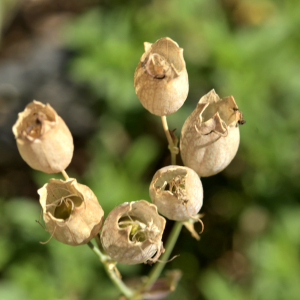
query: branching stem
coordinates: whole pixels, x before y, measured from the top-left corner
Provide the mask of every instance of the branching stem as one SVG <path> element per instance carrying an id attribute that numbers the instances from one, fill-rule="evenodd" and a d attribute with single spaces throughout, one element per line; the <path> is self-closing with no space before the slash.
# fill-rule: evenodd
<path id="1" fill-rule="evenodd" d="M 166 244 L 164 253 L 156 264 L 151 271 L 146 281 L 142 287 L 140 291 L 135 291 L 127 287 L 118 275 L 115 268 L 115 263 L 111 261 L 110 257 L 105 254 L 102 250 L 101 242 L 98 236 L 96 237 L 96 241 L 99 248 L 96 247 L 90 242 L 87 244 L 98 257 L 101 262 L 102 262 L 107 273 L 110 278 L 115 285 L 127 299 L 133 300 L 137 300 L 142 299 L 141 292 L 150 290 L 153 285 L 159 277 L 165 265 L 168 260 L 177 240 L 181 230 L 182 226 L 182 222 L 175 222 L 172 230 L 169 236 Z M 161 116 L 162 124 L 168 141 L 169 147 L 168 147 L 171 153 L 171 164 L 176 166 L 176 156 L 179 151 L 176 144 L 173 139 L 168 128 L 166 116 Z M 63 175 L 66 180 L 69 178 L 65 171 L 61 171 Z"/>
<path id="2" fill-rule="evenodd" d="M 150 289 L 155 282 L 159 277 L 165 265 L 168 260 L 177 240 L 182 228 L 182 223 L 177 221 L 175 223 L 166 243 L 165 250 L 164 254 L 160 257 L 160 261 L 156 263 L 150 273 L 148 278 L 143 286 L 143 290 L 146 291 Z M 174 142 L 169 130 L 168 127 L 166 116 L 161 117 L 163 127 L 169 144 L 169 149 L 171 153 L 171 164 L 176 166 L 176 156 L 179 150 L 178 150 L 177 146 Z"/>
<path id="3" fill-rule="evenodd" d="M 97 255 L 99 259 L 103 264 L 105 270 L 109 277 L 118 289 L 125 297 L 129 299 L 133 299 L 134 293 L 134 291 L 127 287 L 121 279 L 117 274 L 114 263 L 110 261 L 110 257 L 101 252 L 101 251 L 90 242 L 88 242 L 88 245 L 93 252 Z"/>

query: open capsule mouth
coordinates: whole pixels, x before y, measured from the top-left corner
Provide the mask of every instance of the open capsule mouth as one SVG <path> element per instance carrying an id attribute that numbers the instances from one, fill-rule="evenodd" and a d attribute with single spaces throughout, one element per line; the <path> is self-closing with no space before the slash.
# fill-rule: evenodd
<path id="1" fill-rule="evenodd" d="M 186 181 L 187 171 L 183 169 L 177 168 L 173 170 L 169 170 L 163 174 L 158 178 L 154 184 L 155 189 L 160 191 L 163 192 L 167 191 L 174 195 L 177 199 L 182 200 L 186 199 Z"/>
<path id="2" fill-rule="evenodd" d="M 139 218 L 127 214 L 127 215 L 123 216 L 118 220 L 118 225 L 120 229 L 130 228 L 128 237 L 130 242 L 139 247 L 142 254 L 144 258 L 144 263 L 151 264 L 157 260 L 161 253 L 161 249 L 160 249 L 159 245 L 162 245 L 160 241 L 157 237 L 159 233 L 159 229 L 152 221 L 147 224 L 143 223 Z M 144 249 L 142 245 L 145 242 L 146 247 Z"/>
<path id="3" fill-rule="evenodd" d="M 62 183 L 50 182 L 46 187 L 47 191 L 46 206 L 46 213 L 50 213 L 54 218 L 63 220 L 67 220 L 71 216 L 74 209 L 80 207 L 84 203 L 84 199 L 81 193 L 68 183 Z"/>
<path id="4" fill-rule="evenodd" d="M 58 219 L 62 219 L 65 220 L 69 218 L 71 214 L 75 207 L 79 207 L 81 205 L 82 201 L 82 200 L 80 197 L 76 196 L 71 196 L 67 197 L 64 197 L 58 201 L 58 203 L 55 208 L 53 216 Z"/>
<path id="5" fill-rule="evenodd" d="M 19 118 L 16 124 L 16 129 L 15 129 L 18 134 L 18 136 L 21 135 L 31 140 L 35 140 L 45 134 L 46 129 L 45 124 L 48 123 L 56 122 L 56 117 L 55 113 L 52 108 L 41 104 L 37 102 L 33 102 L 33 103 L 27 106 L 24 112 L 20 114 Z"/>
<path id="6" fill-rule="evenodd" d="M 177 175 L 177 176 L 173 178 L 169 181 L 165 181 L 164 186 L 163 184 L 162 189 L 164 189 L 164 191 L 169 191 L 179 199 L 183 199 L 186 195 L 185 184 L 185 177 L 183 176 Z"/>
<path id="7" fill-rule="evenodd" d="M 38 112 L 33 114 L 33 116 L 36 118 L 34 119 L 33 117 L 32 124 L 28 125 L 28 126 L 25 131 L 27 135 L 28 136 L 33 138 L 34 139 L 38 138 L 42 135 L 43 135 L 44 128 L 43 123 L 47 118 L 45 114 L 42 112 Z"/>
<path id="8" fill-rule="evenodd" d="M 118 222 L 118 225 L 120 229 L 129 227 L 130 229 L 129 236 L 129 240 L 135 243 L 141 243 L 147 240 L 148 238 L 147 229 L 146 231 L 147 225 L 142 222 L 139 218 L 133 216 L 128 215 L 121 217 Z"/>
<path id="9" fill-rule="evenodd" d="M 155 42 L 152 46 L 151 52 L 161 56 L 164 57 L 167 62 L 169 66 L 173 65 L 173 67 L 176 71 L 176 73 L 180 73 L 185 67 L 185 63 L 183 57 L 182 50 L 183 49 L 179 48 L 178 44 L 169 38 L 162 38 Z"/>
<path id="10" fill-rule="evenodd" d="M 205 122 L 212 118 L 218 111 L 218 105 L 216 103 L 212 103 L 207 106 L 206 107 L 202 113 L 202 122 Z M 220 115 L 220 116 L 222 119 L 225 117 Z"/>
<path id="11" fill-rule="evenodd" d="M 149 55 L 147 63 L 145 65 L 146 72 L 152 77 L 158 79 L 163 79 L 170 68 L 170 66 L 169 64 L 163 57 L 156 53 Z"/>
<path id="12" fill-rule="evenodd" d="M 236 118 L 236 114 L 238 110 L 239 111 L 237 107 L 233 97 L 231 96 L 220 99 L 218 95 L 216 94 L 214 90 L 212 91 L 206 95 L 208 97 L 202 102 L 200 98 L 200 103 L 208 103 L 208 105 L 206 105 L 201 113 L 201 121 L 202 123 L 206 122 L 212 118 L 218 113 L 218 114 L 220 118 L 225 124 L 225 126 L 228 126 L 232 124 L 237 122 Z"/>

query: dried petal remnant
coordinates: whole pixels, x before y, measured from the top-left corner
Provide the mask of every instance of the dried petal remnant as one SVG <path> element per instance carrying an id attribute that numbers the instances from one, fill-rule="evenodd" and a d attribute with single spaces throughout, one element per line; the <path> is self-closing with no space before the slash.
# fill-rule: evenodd
<path id="1" fill-rule="evenodd" d="M 144 44 L 145 52 L 142 56 L 135 72 L 134 79 L 135 92 L 143 106 L 152 113 L 159 116 L 168 115 L 177 111 L 183 104 L 187 97 L 189 86 L 185 62 L 183 56 L 183 49 L 179 48 L 178 44 L 171 39 L 167 37 L 158 40 L 153 44 L 145 42 Z"/>
<path id="2" fill-rule="evenodd" d="M 15 136 L 17 144 L 20 154 L 31 168 L 42 171 L 46 173 L 58 173 L 65 169 L 71 161 L 74 149 L 72 136 L 68 128 L 62 119 L 57 114 L 53 108 L 49 104 L 45 105 L 42 102 L 34 101 L 28 104 L 23 112 L 19 113 L 17 121 L 13 127 L 13 132 Z"/>
<path id="3" fill-rule="evenodd" d="M 66 181 L 51 179 L 45 186 L 37 191 L 40 196 L 40 203 L 42 207 L 44 220 L 47 230 L 54 238 L 63 243 L 70 245 L 76 245 L 85 244 L 98 234 L 102 225 L 104 213 L 95 195 L 87 186 L 80 184 L 74 179 L 69 179 Z"/>
<path id="4" fill-rule="evenodd" d="M 144 200 L 137 201 L 128 203 L 128 202 L 122 204 L 114 208 L 109 214 L 105 220 L 101 234 L 101 238 L 102 244 L 105 250 L 111 257 L 111 258 L 120 263 L 129 264 L 148 263 L 150 264 L 156 262 L 159 257 L 164 251 L 163 245 L 161 240 L 165 225 L 166 222 L 164 218 L 158 215 L 156 206 Z"/>
<path id="5" fill-rule="evenodd" d="M 167 166 L 157 171 L 152 179 L 149 190 L 150 196 L 152 201 L 157 207 L 160 213 L 169 219 L 179 221 L 187 221 L 191 216 L 195 216 L 201 208 L 203 203 L 203 191 L 202 184 L 197 174 L 190 168 L 178 166 Z"/>
<path id="6" fill-rule="evenodd" d="M 213 89 L 200 99 L 195 110 L 191 114 L 184 123 L 181 134 L 180 145 L 181 156 L 183 161 L 186 166 L 196 171 L 199 176 L 204 177 L 211 176 L 220 172 L 227 167 L 236 154 L 239 144 L 240 137 L 238 124 L 244 124 L 243 114 L 238 108 L 232 96 L 220 99 Z"/>

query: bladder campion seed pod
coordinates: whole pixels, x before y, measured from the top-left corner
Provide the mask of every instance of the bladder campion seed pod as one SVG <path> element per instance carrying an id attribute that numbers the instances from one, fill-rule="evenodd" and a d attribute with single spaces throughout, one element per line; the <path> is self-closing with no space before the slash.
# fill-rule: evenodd
<path id="1" fill-rule="evenodd" d="M 203 191 L 202 184 L 198 175 L 191 168 L 173 165 L 172 165 L 160 169 L 155 174 L 150 184 L 149 193 L 152 201 L 157 207 L 159 212 L 170 220 L 181 221 L 185 221 L 197 214 L 201 208 L 203 203 Z"/>
<path id="2" fill-rule="evenodd" d="M 104 213 L 95 195 L 90 188 L 84 185 L 77 183 L 76 179 L 71 179 L 71 178 L 66 181 L 52 179 L 40 189 L 37 191 L 40 196 L 40 203 L 42 207 L 43 217 L 47 230 L 54 238 L 63 243 L 74 246 L 77 245 L 85 244 L 98 234 L 102 225 Z"/>
<path id="3" fill-rule="evenodd" d="M 27 105 L 24 111 L 18 114 L 18 119 L 13 128 L 13 132 L 15 136 L 17 144 L 20 154 L 27 164 L 34 169 L 42 171 L 46 173 L 57 173 L 62 171 L 70 164 L 73 154 L 73 138 L 68 128 L 62 119 L 58 116 L 56 112 L 49 104 L 45 105 L 42 102 L 34 101 Z"/>
<path id="4" fill-rule="evenodd" d="M 231 96 L 220 99 L 213 89 L 212 91 L 202 97 L 198 103 L 196 108 L 187 119 L 184 124 L 181 133 L 180 146 L 181 156 L 184 164 L 197 172 L 199 176 L 204 177 L 210 176 L 218 173 L 228 166 L 236 154 L 239 144 L 240 137 L 238 124 L 244 124 L 245 121 L 241 112 L 238 108 L 233 97 Z"/>
<path id="5" fill-rule="evenodd" d="M 168 115 L 177 111 L 183 104 L 187 97 L 189 88 L 188 79 L 185 62 L 183 56 L 183 49 L 178 47 L 178 43 L 167 37 L 158 40 L 153 44 L 146 42 L 144 44 L 145 52 L 142 56 L 134 74 L 134 85 L 137 96 L 144 107 L 153 114 L 160 116 Z"/>
<path id="6" fill-rule="evenodd" d="M 146 263 L 150 264 L 155 263 L 164 251 L 163 244 L 161 240 L 166 223 L 165 219 L 158 214 L 156 206 L 144 200 L 139 200 L 141 201 L 127 202 L 122 204 L 114 208 L 108 215 L 104 223 L 101 234 L 101 241 L 104 248 L 108 255 L 114 260 L 120 263 L 131 265 L 132 264 Z"/>

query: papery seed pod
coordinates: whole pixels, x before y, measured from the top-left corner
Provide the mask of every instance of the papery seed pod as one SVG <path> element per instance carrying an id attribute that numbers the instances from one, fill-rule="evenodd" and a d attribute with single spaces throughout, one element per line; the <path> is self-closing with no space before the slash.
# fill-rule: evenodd
<path id="1" fill-rule="evenodd" d="M 73 154 L 73 138 L 68 128 L 62 119 L 58 116 L 56 112 L 49 104 L 45 105 L 42 102 L 34 101 L 27 105 L 24 111 L 18 114 L 18 119 L 13 128 L 13 132 L 15 136 L 17 144 L 20 154 L 27 164 L 34 169 L 42 171 L 46 173 L 57 173 L 62 171 L 70 164 Z"/>
<path id="2" fill-rule="evenodd" d="M 169 295 L 171 293 L 175 291 L 178 284 L 182 276 L 182 271 L 178 269 L 175 269 L 171 270 L 165 271 L 165 275 L 166 276 L 158 278 L 151 286 L 149 290 L 149 287 L 142 291 L 142 295 L 143 299 L 152 300 L 166 299 Z M 138 279 L 140 280 L 139 286 L 144 286 L 144 279 L 143 277 Z M 175 297 L 174 295 L 173 299 L 177 299 L 176 295 Z M 134 287 L 138 286 L 138 284 L 134 284 L 136 285 L 132 287 Z"/>
<path id="3" fill-rule="evenodd" d="M 146 263 L 151 264 L 157 261 L 159 257 L 164 251 L 163 244 L 161 240 L 166 223 L 165 219 L 158 214 L 156 206 L 144 200 L 139 200 L 141 201 L 127 202 L 122 204 L 114 208 L 108 215 L 103 225 L 101 236 L 101 241 L 104 248 L 108 255 L 114 260 L 120 263 L 131 265 L 133 264 Z"/>
<path id="4" fill-rule="evenodd" d="M 238 124 L 245 124 L 241 111 L 238 108 L 233 97 L 231 96 L 220 99 L 213 89 L 199 100 L 196 108 L 187 119 L 184 124 L 181 133 L 180 146 L 181 156 L 184 164 L 196 171 L 199 176 L 204 177 L 210 176 L 218 173 L 228 166 L 236 154 L 239 144 L 240 137 Z"/>
<path id="5" fill-rule="evenodd" d="M 198 175 L 190 168 L 173 165 L 159 169 L 155 174 L 150 184 L 149 192 L 152 202 L 157 206 L 159 213 L 171 220 L 180 221 L 185 221 L 197 214 L 201 208 L 203 203 L 203 191 L 202 184 Z"/>
<path id="6" fill-rule="evenodd" d="M 84 244 L 88 242 L 99 233 L 103 220 L 104 212 L 95 195 L 90 188 L 84 185 L 77 183 L 76 179 L 71 179 L 71 178 L 66 181 L 52 179 L 40 189 L 37 191 L 40 196 L 40 203 L 42 207 L 43 217 L 47 230 L 55 239 L 63 243 L 74 246 Z"/>
<path id="7" fill-rule="evenodd" d="M 185 62 L 183 56 L 183 49 L 178 47 L 178 43 L 167 37 L 158 40 L 153 44 L 146 42 L 144 44 L 145 52 L 142 56 L 134 74 L 134 85 L 137 96 L 144 107 L 153 114 L 160 116 L 168 115 L 177 111 L 183 104 L 187 97 L 189 88 L 188 79 Z"/>

